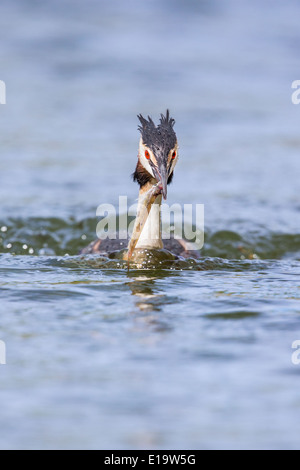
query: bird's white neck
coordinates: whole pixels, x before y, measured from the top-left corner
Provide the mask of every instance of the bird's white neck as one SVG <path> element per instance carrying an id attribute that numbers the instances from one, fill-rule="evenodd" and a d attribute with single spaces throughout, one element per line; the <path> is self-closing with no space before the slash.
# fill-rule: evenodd
<path id="1" fill-rule="evenodd" d="M 162 249 L 163 247 L 161 227 L 161 209 L 162 197 L 160 194 L 156 199 L 154 204 L 152 205 L 146 222 L 136 246 L 136 248 Z M 143 189 L 141 189 L 139 195 L 138 208 L 138 212 L 140 206 L 143 205 L 144 193 Z"/>

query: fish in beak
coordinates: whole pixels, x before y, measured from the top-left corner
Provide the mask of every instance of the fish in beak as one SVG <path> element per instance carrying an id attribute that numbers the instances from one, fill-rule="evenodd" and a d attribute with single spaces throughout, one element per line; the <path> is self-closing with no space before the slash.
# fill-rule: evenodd
<path id="1" fill-rule="evenodd" d="M 166 166 L 164 162 L 157 167 L 155 165 L 153 168 L 153 172 L 156 179 L 161 186 L 162 188 L 161 193 L 165 201 L 167 198 L 167 190 L 168 174 Z"/>

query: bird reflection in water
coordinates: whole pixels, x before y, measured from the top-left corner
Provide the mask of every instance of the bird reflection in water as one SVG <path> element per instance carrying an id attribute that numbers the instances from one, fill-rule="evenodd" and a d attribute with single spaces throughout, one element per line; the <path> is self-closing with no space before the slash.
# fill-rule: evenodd
<path id="1" fill-rule="evenodd" d="M 159 288 L 158 283 L 159 280 L 170 277 L 170 272 L 154 271 L 145 272 L 141 275 L 136 272 L 130 271 L 127 276 L 131 279 L 127 284 L 131 291 L 132 295 L 136 296 L 136 300 L 135 304 L 137 308 L 133 313 L 136 317 L 139 326 L 144 325 L 150 326 L 157 332 L 166 332 L 174 328 L 166 321 L 165 314 L 163 320 L 161 317 L 161 313 L 166 305 L 174 302 L 174 300 L 168 296 Z M 172 271 L 172 276 L 179 275 Z"/>

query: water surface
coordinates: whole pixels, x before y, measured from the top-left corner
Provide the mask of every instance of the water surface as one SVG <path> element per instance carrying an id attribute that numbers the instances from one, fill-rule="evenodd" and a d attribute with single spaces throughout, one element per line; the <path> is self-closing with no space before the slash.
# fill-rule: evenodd
<path id="1" fill-rule="evenodd" d="M 0 337 L 7 345 L 7 366 L 0 366 L 1 385 L 0 448 L 136 449 L 299 448 L 300 366 L 292 365 L 292 343 L 300 337 L 300 296 L 299 107 L 291 104 L 291 82 L 299 78 L 299 3 L 295 1 L 280 2 L 231 0 L 227 2 L 207 1 L 183 3 L 175 0 L 138 2 L 60 1 L 3 1 L 0 8 L 1 78 L 7 84 L 7 105 L 0 107 L 1 136 L 0 185 Z M 80 249 L 95 237 L 97 206 L 102 203 L 118 204 L 119 195 L 127 195 L 133 204 L 139 190 L 129 177 L 135 167 L 138 141 L 136 113 L 151 114 L 155 120 L 168 106 L 175 118 L 181 157 L 169 193 L 169 202 L 205 204 L 205 244 L 199 261 L 176 260 L 129 271 L 116 259 L 77 255 Z"/>

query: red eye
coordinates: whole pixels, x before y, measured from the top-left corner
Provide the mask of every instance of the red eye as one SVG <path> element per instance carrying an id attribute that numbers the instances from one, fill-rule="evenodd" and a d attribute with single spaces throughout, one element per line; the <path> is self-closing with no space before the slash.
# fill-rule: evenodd
<path id="1" fill-rule="evenodd" d="M 175 159 L 177 154 L 176 151 L 173 151 L 172 156 L 173 161 Z"/>
<path id="2" fill-rule="evenodd" d="M 145 153 L 146 160 L 147 158 L 149 161 L 150 157 L 150 154 L 148 150 L 146 150 Z"/>

